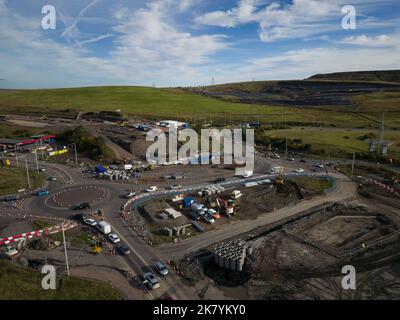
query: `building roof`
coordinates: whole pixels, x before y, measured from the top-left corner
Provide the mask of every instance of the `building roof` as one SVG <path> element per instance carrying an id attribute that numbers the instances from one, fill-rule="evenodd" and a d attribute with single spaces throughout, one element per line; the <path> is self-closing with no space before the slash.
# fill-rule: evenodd
<path id="1" fill-rule="evenodd" d="M 183 215 L 180 212 L 172 208 L 168 208 L 164 210 L 171 218 L 175 219 L 180 217 Z"/>

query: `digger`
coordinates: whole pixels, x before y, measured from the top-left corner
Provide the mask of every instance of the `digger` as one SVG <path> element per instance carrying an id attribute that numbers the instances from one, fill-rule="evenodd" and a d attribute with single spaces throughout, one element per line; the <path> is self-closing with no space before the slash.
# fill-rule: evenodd
<path id="1" fill-rule="evenodd" d="M 279 170 L 279 171 L 275 180 L 274 179 L 274 184 L 277 185 L 284 185 L 283 169 L 281 170 Z"/>

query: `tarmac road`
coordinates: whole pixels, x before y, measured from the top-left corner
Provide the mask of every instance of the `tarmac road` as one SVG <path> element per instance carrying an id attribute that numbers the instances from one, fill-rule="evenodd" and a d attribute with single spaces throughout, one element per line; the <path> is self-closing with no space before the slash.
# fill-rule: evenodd
<path id="1" fill-rule="evenodd" d="M 356 187 L 349 179 L 341 175 L 333 175 L 337 180 L 337 188 L 328 195 L 308 201 L 304 201 L 292 207 L 284 208 L 272 213 L 262 215 L 254 220 L 232 223 L 224 227 L 175 244 L 165 245 L 158 248 L 152 248 L 131 230 L 120 216 L 120 208 L 127 200 L 121 197 L 130 187 L 137 187 L 133 185 L 116 183 L 106 180 L 97 180 L 86 178 L 76 169 L 56 164 L 47 164 L 48 174 L 53 174 L 53 168 L 68 181 L 72 181 L 68 188 L 86 185 L 99 185 L 111 192 L 108 199 L 98 203 L 90 210 L 101 208 L 105 215 L 106 220 L 111 224 L 113 231 L 119 235 L 122 241 L 131 248 L 132 254 L 127 256 L 120 256 L 126 267 L 138 275 L 150 270 L 156 261 L 165 262 L 172 259 L 181 257 L 188 253 L 213 243 L 251 230 L 261 225 L 269 224 L 290 216 L 322 203 L 332 201 L 343 201 L 354 196 L 356 192 Z M 161 285 L 159 289 L 152 291 L 147 295 L 151 298 L 158 298 L 165 295 L 174 297 L 176 299 L 200 299 L 193 289 L 183 284 L 179 276 L 171 272 L 167 277 L 159 277 Z M 29 212 L 36 213 L 41 216 L 58 217 L 68 217 L 76 213 L 70 210 L 63 210 L 52 208 L 46 205 L 45 198 L 34 197 L 26 200 L 25 207 L 29 208 Z M 249 179 L 241 179 L 233 178 L 222 184 L 229 187 L 248 181 L 272 178 L 271 174 L 253 177 Z M 51 194 L 65 188 L 61 181 L 50 182 L 48 188 Z M 210 183 L 202 183 L 196 185 L 184 186 L 183 192 L 190 193 Z M 160 193 L 146 195 L 146 199 L 151 199 L 161 196 L 171 195 L 177 193 L 173 191 L 164 191 Z M 265 164 L 257 164 L 262 172 L 266 168 Z M 293 167 L 300 166 L 297 162 Z M 30 167 L 35 164 L 30 162 Z M 140 188 L 146 188 L 140 184 Z M 300 175 L 292 173 L 289 175 Z"/>

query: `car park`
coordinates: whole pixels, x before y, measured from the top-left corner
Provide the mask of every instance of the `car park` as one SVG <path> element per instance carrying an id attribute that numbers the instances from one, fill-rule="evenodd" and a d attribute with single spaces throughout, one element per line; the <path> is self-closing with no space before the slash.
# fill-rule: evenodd
<path id="1" fill-rule="evenodd" d="M 108 233 L 108 238 L 112 243 L 116 243 L 120 242 L 120 239 L 118 235 L 114 233 L 110 233 L 109 235 Z"/>
<path id="2" fill-rule="evenodd" d="M 165 265 L 161 262 L 156 262 L 154 266 L 154 267 L 160 275 L 164 276 L 168 275 L 169 271 Z"/>
<path id="3" fill-rule="evenodd" d="M 147 287 L 152 290 L 154 290 L 160 287 L 160 284 L 158 279 L 152 272 L 148 272 L 143 275 L 143 280 L 144 278 L 143 284 Z"/>
<path id="4" fill-rule="evenodd" d="M 118 251 L 123 255 L 129 255 L 131 252 L 130 248 L 127 245 L 123 244 L 118 246 Z"/>
<path id="5" fill-rule="evenodd" d="M 85 224 L 89 226 L 92 226 L 93 227 L 97 225 L 97 223 L 94 219 L 90 218 L 86 218 L 88 219 L 84 219 L 83 222 Z"/>

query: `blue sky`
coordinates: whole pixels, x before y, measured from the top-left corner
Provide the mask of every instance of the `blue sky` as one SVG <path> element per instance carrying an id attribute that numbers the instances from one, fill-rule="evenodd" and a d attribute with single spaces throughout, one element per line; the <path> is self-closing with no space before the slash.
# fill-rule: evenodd
<path id="1" fill-rule="evenodd" d="M 0 88 L 43 88 L 112 85 L 177 86 L 193 86 L 210 84 L 213 76 L 216 83 L 258 80 L 302 79 L 317 73 L 380 69 L 400 69 L 400 1 L 396 0 L 178 0 L 135 1 L 131 0 L 44 0 L 0 0 Z M 44 4 L 56 7 L 56 30 L 44 30 L 40 27 L 43 16 L 41 11 Z M 342 7 L 346 5 L 353 5 L 357 13 L 357 24 L 354 30 L 342 29 Z"/>

